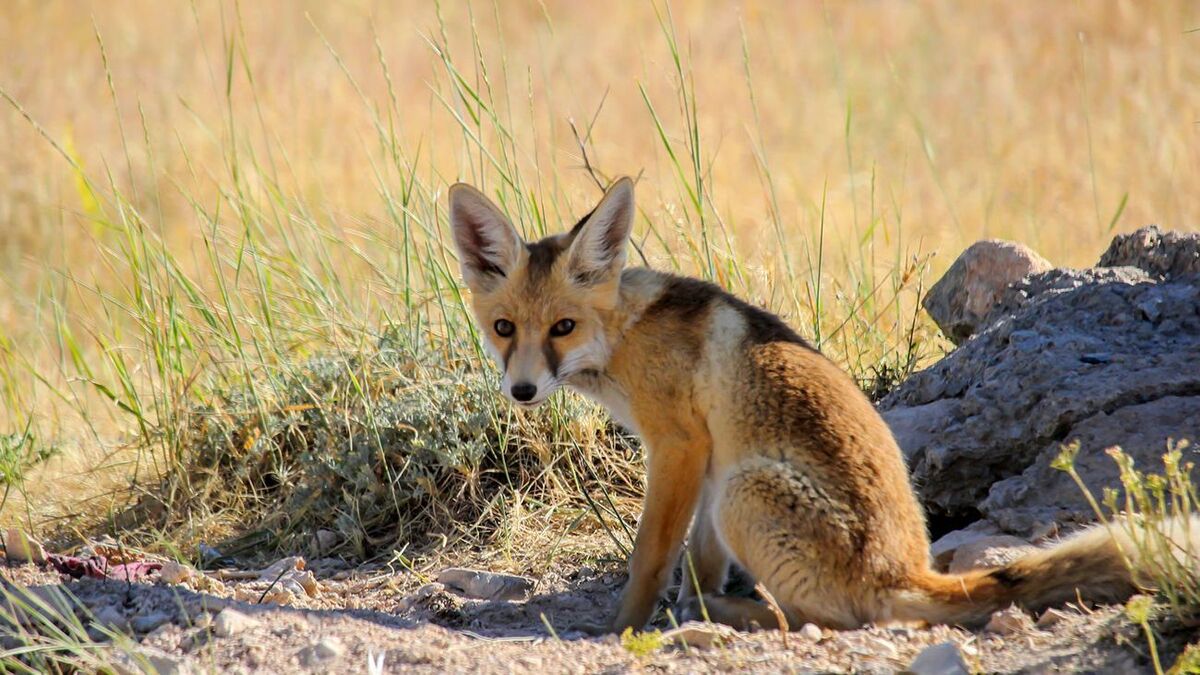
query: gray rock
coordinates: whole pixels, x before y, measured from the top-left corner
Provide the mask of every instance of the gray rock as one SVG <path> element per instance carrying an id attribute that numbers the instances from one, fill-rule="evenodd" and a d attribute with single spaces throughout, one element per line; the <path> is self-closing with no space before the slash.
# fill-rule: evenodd
<path id="1" fill-rule="evenodd" d="M 213 633 L 220 637 L 229 637 L 246 631 L 258 625 L 260 621 L 232 608 L 225 608 L 218 613 L 213 621 Z"/>
<path id="2" fill-rule="evenodd" d="M 695 621 L 688 621 L 673 629 L 667 631 L 662 635 L 664 643 L 686 645 L 693 648 L 706 649 L 716 646 L 726 645 L 738 637 L 738 631 L 729 626 Z"/>
<path id="3" fill-rule="evenodd" d="M 985 569 L 1001 567 L 1020 558 L 1036 549 L 1023 539 L 1006 535 L 998 535 L 978 539 L 968 542 L 956 549 L 947 571 L 955 574 L 977 569 Z"/>
<path id="4" fill-rule="evenodd" d="M 1098 266 L 1104 267 L 1130 266 L 1139 268 L 1151 274 L 1161 277 L 1189 274 L 1200 274 L 1200 233 L 1182 233 L 1170 231 L 1164 232 L 1154 225 L 1140 229 L 1130 234 L 1117 236 L 1100 258 Z"/>
<path id="5" fill-rule="evenodd" d="M 441 571 L 438 576 L 438 582 L 444 585 L 447 589 L 470 598 L 500 601 L 522 601 L 527 600 L 534 586 L 534 580 L 526 577 L 462 568 L 448 568 Z"/>
<path id="6" fill-rule="evenodd" d="M 346 650 L 339 639 L 332 637 L 325 637 L 314 644 L 303 649 L 300 654 L 300 660 L 306 667 L 313 668 L 327 665 L 341 657 Z"/>
<path id="7" fill-rule="evenodd" d="M 1014 635 L 1031 631 L 1035 628 L 1031 617 L 1018 607 L 1012 606 L 1006 609 L 994 612 L 985 627 L 985 631 L 1001 635 Z"/>
<path id="8" fill-rule="evenodd" d="M 956 644 L 952 642 L 945 642 L 928 647 L 921 651 L 908 667 L 907 672 L 916 675 L 968 675 L 970 670 Z"/>
<path id="9" fill-rule="evenodd" d="M 1138 268 L 1121 267 L 1078 271 L 1054 270 L 1032 274 L 1007 289 L 978 334 L 933 366 L 909 378 L 879 404 L 910 464 L 914 484 L 930 514 L 958 516 L 983 514 L 1006 530 L 1026 535 L 1036 524 L 1067 519 L 1092 520 L 1090 510 L 1069 478 L 1048 467 L 1063 442 L 1082 441 L 1078 464 L 1087 484 L 1095 489 L 1114 484 L 1115 466 L 1103 450 L 1119 444 L 1142 466 L 1158 465 L 1168 438 L 1200 439 L 1200 315 L 1200 275 L 1184 274 L 1157 281 Z M 1194 444 L 1186 459 L 1196 459 L 1200 444 Z"/>
<path id="10" fill-rule="evenodd" d="M 1184 452 L 1186 458 L 1194 462 L 1200 455 L 1200 404 L 1200 389 L 1193 396 L 1166 396 L 1144 403 L 1131 404 L 1106 412 L 1102 409 L 1072 425 L 1068 440 L 1079 442 L 1081 449 L 1074 466 L 1090 491 L 1099 499 L 1105 487 L 1120 486 L 1118 466 L 1104 450 L 1116 444 L 1135 459 L 1136 466 L 1147 469 L 1157 466 L 1161 474 L 1161 456 L 1167 449 L 1169 441 L 1187 438 L 1194 441 Z M 1047 443 L 1022 473 L 995 483 L 980 506 L 981 510 L 1005 530 L 1016 532 L 1031 532 L 1040 522 L 1082 523 L 1094 520 L 1094 512 L 1081 491 L 1069 475 L 1050 466 L 1060 452 L 1060 442 Z"/>
<path id="11" fill-rule="evenodd" d="M 148 633 L 154 630 L 160 626 L 171 621 L 171 615 L 160 611 L 148 613 L 136 616 L 131 619 L 130 624 L 133 630 L 138 633 Z"/>
<path id="12" fill-rule="evenodd" d="M 973 244 L 958 257 L 940 280 L 932 286 L 921 303 L 945 336 L 959 345 L 981 328 L 981 324 L 1009 286 L 1030 274 L 1050 269 L 1051 265 L 1035 252 L 1022 244 L 999 240 L 985 240 Z"/>
<path id="13" fill-rule="evenodd" d="M 976 541 L 1000 534 L 1000 530 L 995 524 L 985 520 L 979 520 L 962 529 L 951 531 L 932 543 L 930 553 L 936 568 L 946 571 L 959 548 L 971 542 Z"/>

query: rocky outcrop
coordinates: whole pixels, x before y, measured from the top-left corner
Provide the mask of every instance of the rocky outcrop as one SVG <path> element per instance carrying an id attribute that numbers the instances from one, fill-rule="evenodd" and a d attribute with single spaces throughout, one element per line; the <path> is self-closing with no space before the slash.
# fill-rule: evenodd
<path id="1" fill-rule="evenodd" d="M 910 462 L 914 483 L 931 514 L 969 516 L 979 512 L 1007 531 L 1027 534 L 1045 523 L 1092 519 L 1091 510 L 1070 477 L 1049 467 L 1063 444 L 1077 440 L 1082 447 L 1076 464 L 1089 487 L 1099 494 L 1104 486 L 1116 486 L 1117 468 L 1104 449 L 1119 444 L 1142 467 L 1159 466 L 1170 439 L 1200 439 L 1200 271 L 1194 269 L 1200 235 L 1179 235 L 1148 228 L 1116 239 L 1102 260 L 1137 265 L 1079 270 L 1057 269 L 1034 272 L 999 292 L 992 307 L 982 312 L 977 332 L 938 363 L 908 379 L 879 405 Z M 1198 443 L 1186 453 L 1197 459 Z"/>

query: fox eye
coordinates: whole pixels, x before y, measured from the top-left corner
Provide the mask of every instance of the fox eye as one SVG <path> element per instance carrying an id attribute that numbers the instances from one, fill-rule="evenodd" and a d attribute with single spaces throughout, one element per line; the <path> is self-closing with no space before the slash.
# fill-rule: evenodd
<path id="1" fill-rule="evenodd" d="M 494 324 L 493 328 L 498 335 L 502 337 L 511 337 L 515 332 L 516 327 L 512 322 L 506 319 L 499 319 Z"/>
<path id="2" fill-rule="evenodd" d="M 550 330 L 550 335 L 554 337 L 561 337 L 567 335 L 573 331 L 576 325 L 574 320 L 570 319 L 562 319 L 553 325 Z"/>

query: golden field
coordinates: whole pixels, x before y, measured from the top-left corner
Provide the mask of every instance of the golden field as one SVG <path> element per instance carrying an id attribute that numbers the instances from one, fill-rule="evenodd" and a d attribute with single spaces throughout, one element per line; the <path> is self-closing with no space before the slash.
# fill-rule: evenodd
<path id="1" fill-rule="evenodd" d="M 4 484 L 19 487 L 0 522 L 79 512 L 59 503 L 104 492 L 132 475 L 169 471 L 185 406 L 206 403 L 223 387 L 270 377 L 306 354 L 370 346 L 388 326 L 443 346 L 441 358 L 479 364 L 472 352 L 444 227 L 447 185 L 465 179 L 495 195 L 530 234 L 571 224 L 599 194 L 597 183 L 621 174 L 638 175 L 638 240 L 649 263 L 704 275 L 781 312 L 860 378 L 881 363 L 904 371 L 942 349 L 915 309 L 920 294 L 967 244 L 989 236 L 1023 241 L 1060 265 L 1091 265 L 1114 234 L 1154 222 L 1175 230 L 1200 228 L 1200 31 L 1200 6 L 1193 3 L 711 2 L 308 2 L 16 2 L 0 4 L 0 176 L 0 433 L 58 447 L 60 456 Z"/>

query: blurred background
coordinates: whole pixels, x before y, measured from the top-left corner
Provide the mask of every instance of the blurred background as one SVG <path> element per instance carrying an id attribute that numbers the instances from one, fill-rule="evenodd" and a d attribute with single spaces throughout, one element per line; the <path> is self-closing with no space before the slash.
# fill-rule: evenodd
<path id="1" fill-rule="evenodd" d="M 81 511 L 56 504 L 69 495 L 87 499 L 186 462 L 193 411 L 218 409 L 230 388 L 250 387 L 258 406 L 283 405 L 278 382 L 314 353 L 355 353 L 395 339 L 431 369 L 409 377 L 438 387 L 461 372 L 487 372 L 466 314 L 445 226 L 445 191 L 454 180 L 472 181 L 494 197 L 529 236 L 562 229 L 589 208 L 609 179 L 638 176 L 638 251 L 648 264 L 710 278 L 781 313 L 870 388 L 884 387 L 946 349 L 917 310 L 921 293 L 969 243 L 992 236 L 1024 242 L 1058 265 L 1093 264 L 1113 234 L 1151 223 L 1187 231 L 1200 227 L 1200 57 L 1200 6 L 1194 3 L 712 2 L 579 3 L 575 2 L 51 2 L 11 0 L 0 5 L 0 379 L 4 493 L 18 487 L 0 519 L 28 521 Z"/>

